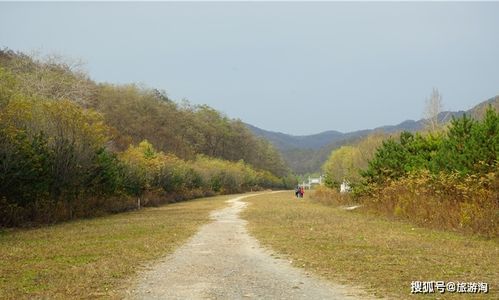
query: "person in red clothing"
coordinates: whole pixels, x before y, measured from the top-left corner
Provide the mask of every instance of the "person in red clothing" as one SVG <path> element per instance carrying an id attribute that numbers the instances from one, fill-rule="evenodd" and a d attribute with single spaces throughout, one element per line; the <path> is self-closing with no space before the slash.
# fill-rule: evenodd
<path id="1" fill-rule="evenodd" d="M 304 194 L 304 188 L 302 185 L 300 188 L 300 197 L 303 198 Z"/>

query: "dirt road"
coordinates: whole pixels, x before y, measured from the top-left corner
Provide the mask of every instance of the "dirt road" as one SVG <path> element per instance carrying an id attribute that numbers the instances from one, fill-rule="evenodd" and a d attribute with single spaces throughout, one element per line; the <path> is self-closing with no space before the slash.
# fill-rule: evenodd
<path id="1" fill-rule="evenodd" d="M 251 237 L 248 233 L 245 226 L 246 222 L 239 217 L 239 213 L 248 204 L 240 200 L 251 196 L 245 195 L 228 200 L 230 206 L 212 213 L 213 222 L 203 226 L 196 235 L 171 255 L 166 257 L 138 276 L 135 286 L 128 290 L 126 297 L 130 299 L 308 299 L 359 299 L 360 292 L 354 288 L 332 284 L 291 266 L 289 261 L 272 257 L 271 252 L 260 247 L 258 241 Z"/>

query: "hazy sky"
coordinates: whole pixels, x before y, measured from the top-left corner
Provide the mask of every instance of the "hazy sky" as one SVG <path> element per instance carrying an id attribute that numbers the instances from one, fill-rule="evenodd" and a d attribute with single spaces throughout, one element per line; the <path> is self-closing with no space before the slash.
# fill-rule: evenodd
<path id="1" fill-rule="evenodd" d="M 479 102 L 499 94 L 499 3 L 222 3 L 0 3 L 0 46 L 23 51 L 40 50 L 45 53 L 54 52 L 86 61 L 89 74 L 94 80 L 118 83 L 139 82 L 165 91 L 174 100 L 185 98 L 196 104 L 207 104 L 233 117 L 265 129 L 294 134 L 308 134 L 328 130 L 350 131 L 398 123 L 407 119 L 418 119 L 422 117 L 425 99 L 436 86 L 443 95 L 444 108 L 453 110 L 468 109 Z"/>

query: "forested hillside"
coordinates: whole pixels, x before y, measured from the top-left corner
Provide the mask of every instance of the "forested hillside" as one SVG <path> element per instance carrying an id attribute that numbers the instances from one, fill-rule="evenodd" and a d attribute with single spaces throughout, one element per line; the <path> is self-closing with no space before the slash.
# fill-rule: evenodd
<path id="1" fill-rule="evenodd" d="M 229 193 L 271 187 L 290 187 L 294 182 L 281 157 L 269 142 L 253 135 L 241 121 L 232 119 L 207 106 L 196 106 L 185 103 L 179 104 L 168 98 L 164 92 L 136 85 L 116 85 L 94 82 L 75 64 L 63 58 L 36 59 L 27 55 L 9 50 L 1 50 L 0 55 L 0 177 L 0 214 L 3 225 L 14 225 L 29 221 L 49 222 L 94 214 L 99 211 L 117 211 L 136 207 L 138 198 L 143 206 L 216 193 Z"/>

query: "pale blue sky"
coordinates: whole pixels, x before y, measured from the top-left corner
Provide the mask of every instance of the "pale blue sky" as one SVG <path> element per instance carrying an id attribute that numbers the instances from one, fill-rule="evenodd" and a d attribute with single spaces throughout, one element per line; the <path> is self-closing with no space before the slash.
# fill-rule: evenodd
<path id="1" fill-rule="evenodd" d="M 197 104 L 207 104 L 229 115 L 265 129 L 295 134 L 307 134 L 330 130 L 349 131 L 376 127 L 422 117 L 425 99 L 435 86 L 442 92 L 445 109 L 467 109 L 481 101 L 499 94 L 499 3 L 205 3 L 89 3 L 0 3 L 0 46 L 23 51 L 40 50 L 45 53 L 54 52 L 86 61 L 89 74 L 94 80 L 118 83 L 138 82 L 164 90 L 175 100 L 186 98 Z"/>

